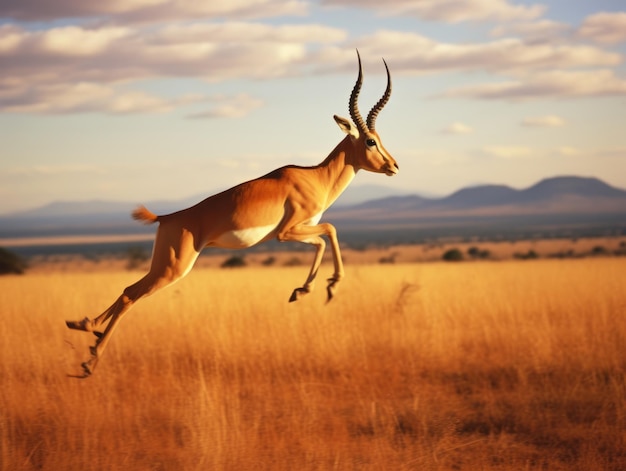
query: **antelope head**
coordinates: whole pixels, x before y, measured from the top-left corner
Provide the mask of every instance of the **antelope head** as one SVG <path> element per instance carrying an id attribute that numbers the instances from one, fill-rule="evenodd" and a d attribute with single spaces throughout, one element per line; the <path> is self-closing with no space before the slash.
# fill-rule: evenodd
<path id="1" fill-rule="evenodd" d="M 382 97 L 372 108 L 364 121 L 359 111 L 357 103 L 363 80 L 362 67 L 360 57 L 357 49 L 359 71 L 357 80 L 351 93 L 349 104 L 349 110 L 353 123 L 347 119 L 335 115 L 334 119 L 342 130 L 349 136 L 355 149 L 355 168 L 378 173 L 384 173 L 389 176 L 397 175 L 399 167 L 395 160 L 383 146 L 380 137 L 375 129 L 375 122 L 378 114 L 389 100 L 391 93 L 391 78 L 387 63 L 383 60 L 387 75 L 387 87 Z"/>

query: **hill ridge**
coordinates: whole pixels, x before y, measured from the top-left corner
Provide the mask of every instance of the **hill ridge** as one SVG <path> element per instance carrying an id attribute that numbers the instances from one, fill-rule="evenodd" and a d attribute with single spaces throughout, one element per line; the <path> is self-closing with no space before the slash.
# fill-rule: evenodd
<path id="1" fill-rule="evenodd" d="M 417 233 L 428 228 L 456 229 L 466 231 L 471 227 L 503 226 L 505 220 L 508 228 L 527 226 L 542 227 L 580 227 L 601 222 L 605 228 L 626 226 L 626 190 L 616 188 L 595 177 L 559 176 L 544 179 L 526 188 L 516 189 L 506 185 L 489 184 L 466 187 L 440 198 L 424 197 L 417 194 L 393 194 L 348 205 L 334 205 L 325 212 L 323 219 L 332 223 L 341 231 L 352 230 L 356 233 L 365 229 L 376 231 L 412 228 Z M 65 203 L 54 202 L 41 208 L 8 216 L 0 216 L 0 238 L 28 237 L 46 235 L 123 234 L 148 232 L 146 228 L 139 227 L 130 218 L 129 213 L 135 207 L 135 203 L 109 202 L 95 200 Z M 201 200 L 201 198 L 146 203 L 152 211 L 162 214 L 187 207 Z"/>

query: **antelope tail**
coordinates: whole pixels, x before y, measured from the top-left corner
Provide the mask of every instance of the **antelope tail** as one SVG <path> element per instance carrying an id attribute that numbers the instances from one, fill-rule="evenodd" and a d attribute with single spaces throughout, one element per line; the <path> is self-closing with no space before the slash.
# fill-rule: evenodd
<path id="1" fill-rule="evenodd" d="M 155 223 L 158 219 L 158 216 L 151 212 L 144 206 L 140 206 L 134 210 L 131 214 L 133 219 L 141 222 L 147 225 Z"/>

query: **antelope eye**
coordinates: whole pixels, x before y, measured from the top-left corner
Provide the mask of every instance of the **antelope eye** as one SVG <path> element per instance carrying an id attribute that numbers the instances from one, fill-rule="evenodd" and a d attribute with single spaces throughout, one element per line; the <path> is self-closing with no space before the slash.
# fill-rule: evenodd
<path id="1" fill-rule="evenodd" d="M 366 142 L 367 146 L 372 147 L 376 145 L 376 143 L 374 139 L 367 139 Z"/>

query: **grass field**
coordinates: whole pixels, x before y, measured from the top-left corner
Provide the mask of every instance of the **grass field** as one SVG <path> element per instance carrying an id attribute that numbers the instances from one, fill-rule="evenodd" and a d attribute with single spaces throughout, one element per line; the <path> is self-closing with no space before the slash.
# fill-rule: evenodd
<path id="1" fill-rule="evenodd" d="M 253 267 L 231 270 L 199 267 L 178 284 L 138 303 L 121 324 L 94 375 L 86 380 L 69 379 L 65 374 L 78 372 L 93 335 L 65 329 L 64 320 L 95 316 L 111 304 L 124 287 L 141 276 L 141 272 L 39 272 L 0 278 L 0 463 L 3 470 L 582 470 L 626 470 L 626 257 L 549 260 L 347 266 L 347 276 L 334 300 L 326 306 L 322 280 L 316 291 L 295 304 L 286 303 L 292 289 L 304 280 L 306 267 Z M 322 275 L 332 272 L 324 265 Z"/>

